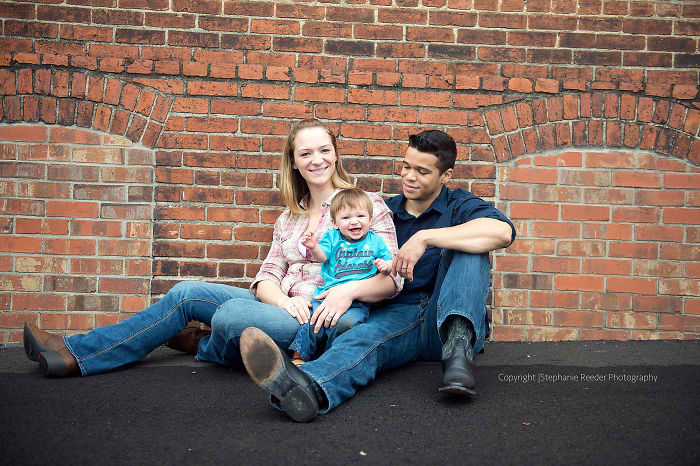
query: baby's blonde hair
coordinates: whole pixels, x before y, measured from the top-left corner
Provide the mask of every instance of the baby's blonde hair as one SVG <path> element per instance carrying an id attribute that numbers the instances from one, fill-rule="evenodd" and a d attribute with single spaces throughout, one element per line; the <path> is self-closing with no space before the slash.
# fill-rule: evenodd
<path id="1" fill-rule="evenodd" d="M 366 208 L 371 219 L 373 215 L 373 206 L 372 201 L 364 191 L 356 188 L 352 188 L 348 189 L 344 189 L 335 195 L 331 202 L 330 209 L 330 214 L 333 221 L 335 222 L 337 213 L 342 209 L 346 207 L 354 207 L 358 206 Z"/>

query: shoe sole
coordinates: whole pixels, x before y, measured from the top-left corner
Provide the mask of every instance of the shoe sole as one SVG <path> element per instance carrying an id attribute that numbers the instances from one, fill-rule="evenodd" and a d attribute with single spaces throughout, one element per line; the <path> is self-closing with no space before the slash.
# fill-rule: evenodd
<path id="1" fill-rule="evenodd" d="M 268 391 L 276 398 L 280 400 L 280 406 L 292 419 L 298 422 L 308 422 L 316 418 L 317 410 L 314 401 L 306 390 L 296 384 L 286 371 L 282 352 L 274 341 L 262 331 L 254 327 L 249 327 L 242 332 L 240 340 L 240 348 L 242 360 L 249 375 L 256 385 Z"/>
<path id="2" fill-rule="evenodd" d="M 61 354 L 52 350 L 46 350 L 40 354 L 39 365 L 40 363 L 40 369 L 43 374 L 48 377 L 60 378 L 65 377 L 66 365 L 65 361 Z"/>
<path id="3" fill-rule="evenodd" d="M 24 327 L 24 331 L 23 344 L 25 352 L 28 358 L 33 361 L 39 362 L 41 353 L 49 349 L 39 343 L 34 334 L 30 326 L 25 321 Z"/>
<path id="4" fill-rule="evenodd" d="M 451 394 L 468 397 L 476 396 L 476 390 L 472 389 L 462 386 L 445 386 L 439 387 L 438 392 Z"/>

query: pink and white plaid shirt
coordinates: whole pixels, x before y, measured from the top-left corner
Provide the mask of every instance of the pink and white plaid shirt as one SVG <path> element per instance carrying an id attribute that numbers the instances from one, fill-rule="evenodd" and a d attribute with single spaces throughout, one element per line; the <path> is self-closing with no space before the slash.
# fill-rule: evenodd
<path id="1" fill-rule="evenodd" d="M 320 271 L 321 263 L 312 261 L 303 256 L 298 247 L 301 236 L 308 227 L 309 217 L 305 215 L 291 215 L 289 210 L 285 210 L 277 220 L 274 226 L 273 237 L 271 248 L 252 284 L 251 289 L 255 288 L 260 281 L 269 280 L 279 285 L 282 291 L 290 297 L 301 296 L 310 301 L 314 290 L 323 283 Z M 370 228 L 382 238 L 393 257 L 398 251 L 398 247 L 395 228 L 392 218 L 392 213 L 380 196 L 374 193 L 367 193 L 373 203 L 373 216 Z M 330 213 L 330 203 L 332 199 L 339 190 L 337 190 L 322 204 L 321 215 L 317 231 L 317 235 L 320 239 L 326 231 L 333 228 Z M 403 277 L 391 275 L 396 287 L 396 295 L 403 288 Z"/>

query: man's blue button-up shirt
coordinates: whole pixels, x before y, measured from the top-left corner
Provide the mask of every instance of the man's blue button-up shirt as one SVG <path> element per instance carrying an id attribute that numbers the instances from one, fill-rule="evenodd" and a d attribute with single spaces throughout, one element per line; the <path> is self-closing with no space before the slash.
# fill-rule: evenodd
<path id="1" fill-rule="evenodd" d="M 511 243 L 515 239 L 516 233 L 515 228 L 510 220 L 490 203 L 462 189 L 450 190 L 443 186 L 439 195 L 427 210 L 416 217 L 407 212 L 404 207 L 406 197 L 402 194 L 391 198 L 386 203 L 393 213 L 393 220 L 395 225 L 399 247 L 403 246 L 410 237 L 420 230 L 442 228 L 459 225 L 478 218 L 495 218 L 508 223 L 512 229 Z M 431 295 L 434 287 L 440 261 L 440 248 L 429 246 L 415 266 L 412 283 L 406 280 L 402 292 L 391 301 L 398 303 L 417 303 L 425 296 Z"/>

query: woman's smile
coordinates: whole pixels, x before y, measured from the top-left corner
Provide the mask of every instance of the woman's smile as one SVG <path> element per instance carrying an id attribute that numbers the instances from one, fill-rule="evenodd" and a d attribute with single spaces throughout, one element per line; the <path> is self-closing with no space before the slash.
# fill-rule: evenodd
<path id="1" fill-rule="evenodd" d="M 318 168 L 309 169 L 310 172 L 315 175 L 323 175 L 327 170 L 330 165 L 326 165 L 326 166 Z"/>

